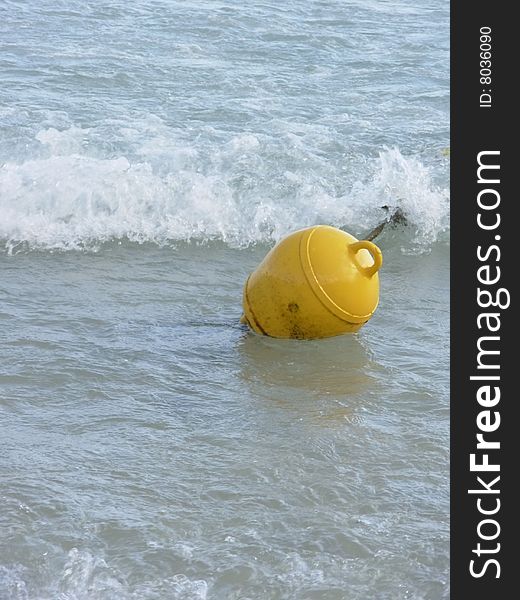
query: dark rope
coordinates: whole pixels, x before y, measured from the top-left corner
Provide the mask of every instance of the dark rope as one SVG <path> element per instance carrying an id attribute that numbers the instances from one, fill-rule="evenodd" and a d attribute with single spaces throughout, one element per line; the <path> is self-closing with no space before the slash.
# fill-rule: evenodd
<path id="1" fill-rule="evenodd" d="M 381 234 L 382 231 L 389 225 L 394 226 L 407 224 L 407 220 L 404 214 L 400 208 L 397 208 L 394 212 L 361 239 L 371 241 Z M 389 211 L 389 206 L 383 206 L 383 209 Z"/>

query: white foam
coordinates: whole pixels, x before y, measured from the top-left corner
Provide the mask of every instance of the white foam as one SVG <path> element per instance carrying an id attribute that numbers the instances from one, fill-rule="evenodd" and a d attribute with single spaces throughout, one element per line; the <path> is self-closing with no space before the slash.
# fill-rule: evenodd
<path id="1" fill-rule="evenodd" d="M 208 583 L 202 579 L 191 579 L 183 574 L 178 574 L 171 577 L 155 582 L 148 582 L 134 590 L 130 596 L 134 600 L 138 600 L 141 598 L 167 598 L 173 600 L 205 600 L 208 596 Z"/>
<path id="2" fill-rule="evenodd" d="M 181 573 L 166 577 L 143 577 L 135 584 L 128 583 L 124 574 L 112 568 L 102 557 L 73 547 L 68 553 L 62 571 L 53 576 L 41 587 L 36 595 L 31 591 L 25 580 L 28 570 L 20 565 L 0 566 L 0 597 L 4 598 L 2 592 L 7 593 L 9 598 L 15 600 L 101 600 L 109 598 L 117 598 L 121 600 L 138 600 L 150 598 L 167 598 L 173 600 L 207 600 L 209 585 L 204 579 L 193 579 Z"/>
<path id="3" fill-rule="evenodd" d="M 414 231 L 411 242 L 416 250 L 425 249 L 438 240 L 449 228 L 449 219 L 450 211 L 448 190 L 439 188 L 433 184 L 431 172 L 418 159 L 411 157 L 405 158 L 397 148 L 383 150 L 380 154 L 378 167 L 368 183 L 357 183 L 353 189 L 356 203 L 362 210 L 359 214 L 360 218 L 364 218 L 367 225 L 371 221 L 373 213 L 381 206 L 388 206 L 390 210 L 400 207 Z"/>
<path id="4" fill-rule="evenodd" d="M 81 551 L 74 547 L 68 553 L 67 560 L 58 584 L 59 596 L 60 600 L 82 600 L 88 598 L 93 599 L 111 597 L 122 597 L 125 589 L 103 558 L 94 555 L 86 551 Z"/>
<path id="5" fill-rule="evenodd" d="M 0 565 L 0 598 L 4 598 L 3 594 L 5 594 L 5 598 L 9 598 L 11 600 L 29 600 L 29 594 L 27 590 L 26 584 L 23 578 L 24 568 L 19 565 L 6 566 Z"/>
<path id="6" fill-rule="evenodd" d="M 241 247 L 260 242 L 271 243 L 293 230 L 320 222 L 355 230 L 375 225 L 382 215 L 381 205 L 401 206 L 414 227 L 414 244 L 418 247 L 428 246 L 447 230 L 449 217 L 448 192 L 434 186 L 431 172 L 416 158 L 403 156 L 398 149 L 384 149 L 377 160 L 351 159 L 352 168 L 330 160 L 303 135 L 289 132 L 273 137 L 243 133 L 223 141 L 207 134 L 203 143 L 187 140 L 164 128 L 148 128 L 145 140 L 140 129 L 120 129 L 120 135 L 127 138 L 129 152 L 114 156 L 93 152 L 89 142 L 98 134 L 93 130 L 74 127 L 67 130 L 45 129 L 35 136 L 42 145 L 42 155 L 22 162 L 8 162 L 0 167 L 0 237 L 9 253 L 24 249 L 70 249 L 95 248 L 106 241 L 127 239 L 134 242 L 164 244 L 193 240 L 201 242 L 220 240 L 232 246 Z"/>

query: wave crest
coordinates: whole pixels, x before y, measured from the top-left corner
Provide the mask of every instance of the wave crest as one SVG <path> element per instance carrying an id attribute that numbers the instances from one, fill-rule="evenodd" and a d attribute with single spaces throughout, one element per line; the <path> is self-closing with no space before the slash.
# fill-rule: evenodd
<path id="1" fill-rule="evenodd" d="M 271 243 L 293 230 L 319 223 L 345 227 L 355 233 L 372 226 L 381 218 L 383 205 L 402 208 L 413 228 L 413 245 L 418 248 L 428 247 L 447 231 L 449 220 L 448 191 L 434 185 L 431 171 L 416 158 L 403 156 L 397 148 L 383 150 L 377 159 L 366 160 L 354 157 L 333 160 L 314 146 L 305 144 L 305 138 L 287 131 L 276 139 L 249 133 L 237 135 L 226 141 L 216 141 L 199 145 L 157 134 L 124 154 L 108 157 L 93 153 L 88 142 L 92 131 L 74 127 L 61 132 L 54 129 L 41 130 L 36 136 L 42 147 L 41 156 L 22 162 L 7 162 L 0 169 L 0 237 L 9 253 L 24 249 L 94 249 L 107 241 L 127 239 L 133 242 L 165 245 L 181 241 L 222 241 L 234 247 L 242 247 L 257 243 Z"/>

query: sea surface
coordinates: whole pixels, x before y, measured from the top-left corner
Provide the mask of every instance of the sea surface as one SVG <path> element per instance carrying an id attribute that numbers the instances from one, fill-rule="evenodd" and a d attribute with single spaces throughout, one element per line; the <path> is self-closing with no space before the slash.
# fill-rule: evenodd
<path id="1" fill-rule="evenodd" d="M 0 600 L 436 600 L 449 598 L 449 2 L 438 0 L 262 0 L 33 0 L 0 0 Z M 319 223 L 337 226 L 360 238 L 386 216 L 384 206 L 404 211 L 409 224 L 386 229 L 376 240 L 384 255 L 379 309 L 358 334 L 314 341 L 278 340 L 256 336 L 240 325 L 242 285 L 275 242 L 291 231 Z"/>

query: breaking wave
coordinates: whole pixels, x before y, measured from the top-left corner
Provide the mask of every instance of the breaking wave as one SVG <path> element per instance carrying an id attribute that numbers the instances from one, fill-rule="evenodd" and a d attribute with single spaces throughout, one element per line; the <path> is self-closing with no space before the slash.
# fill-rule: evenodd
<path id="1" fill-rule="evenodd" d="M 244 133 L 222 140 L 207 134 L 203 143 L 181 138 L 183 134 L 157 128 L 139 141 L 139 130 L 122 129 L 119 133 L 127 144 L 120 144 L 118 153 L 95 150 L 96 129 L 71 128 L 61 131 L 51 128 L 41 130 L 34 136 L 38 151 L 32 159 L 8 162 L 0 166 L 0 239 L 8 253 L 30 250 L 58 250 L 97 249 L 102 244 L 116 240 L 167 245 L 181 241 L 205 242 L 219 240 L 233 247 L 243 247 L 258 243 L 271 243 L 293 230 L 319 223 L 345 227 L 356 234 L 376 225 L 384 215 L 381 206 L 400 207 L 411 225 L 408 244 L 420 252 L 446 236 L 449 225 L 449 190 L 436 184 L 432 166 L 426 167 L 419 157 L 405 156 L 396 148 L 384 148 L 377 157 L 365 158 L 327 148 L 328 140 L 313 133 L 295 131 L 288 127 L 272 136 Z"/>

